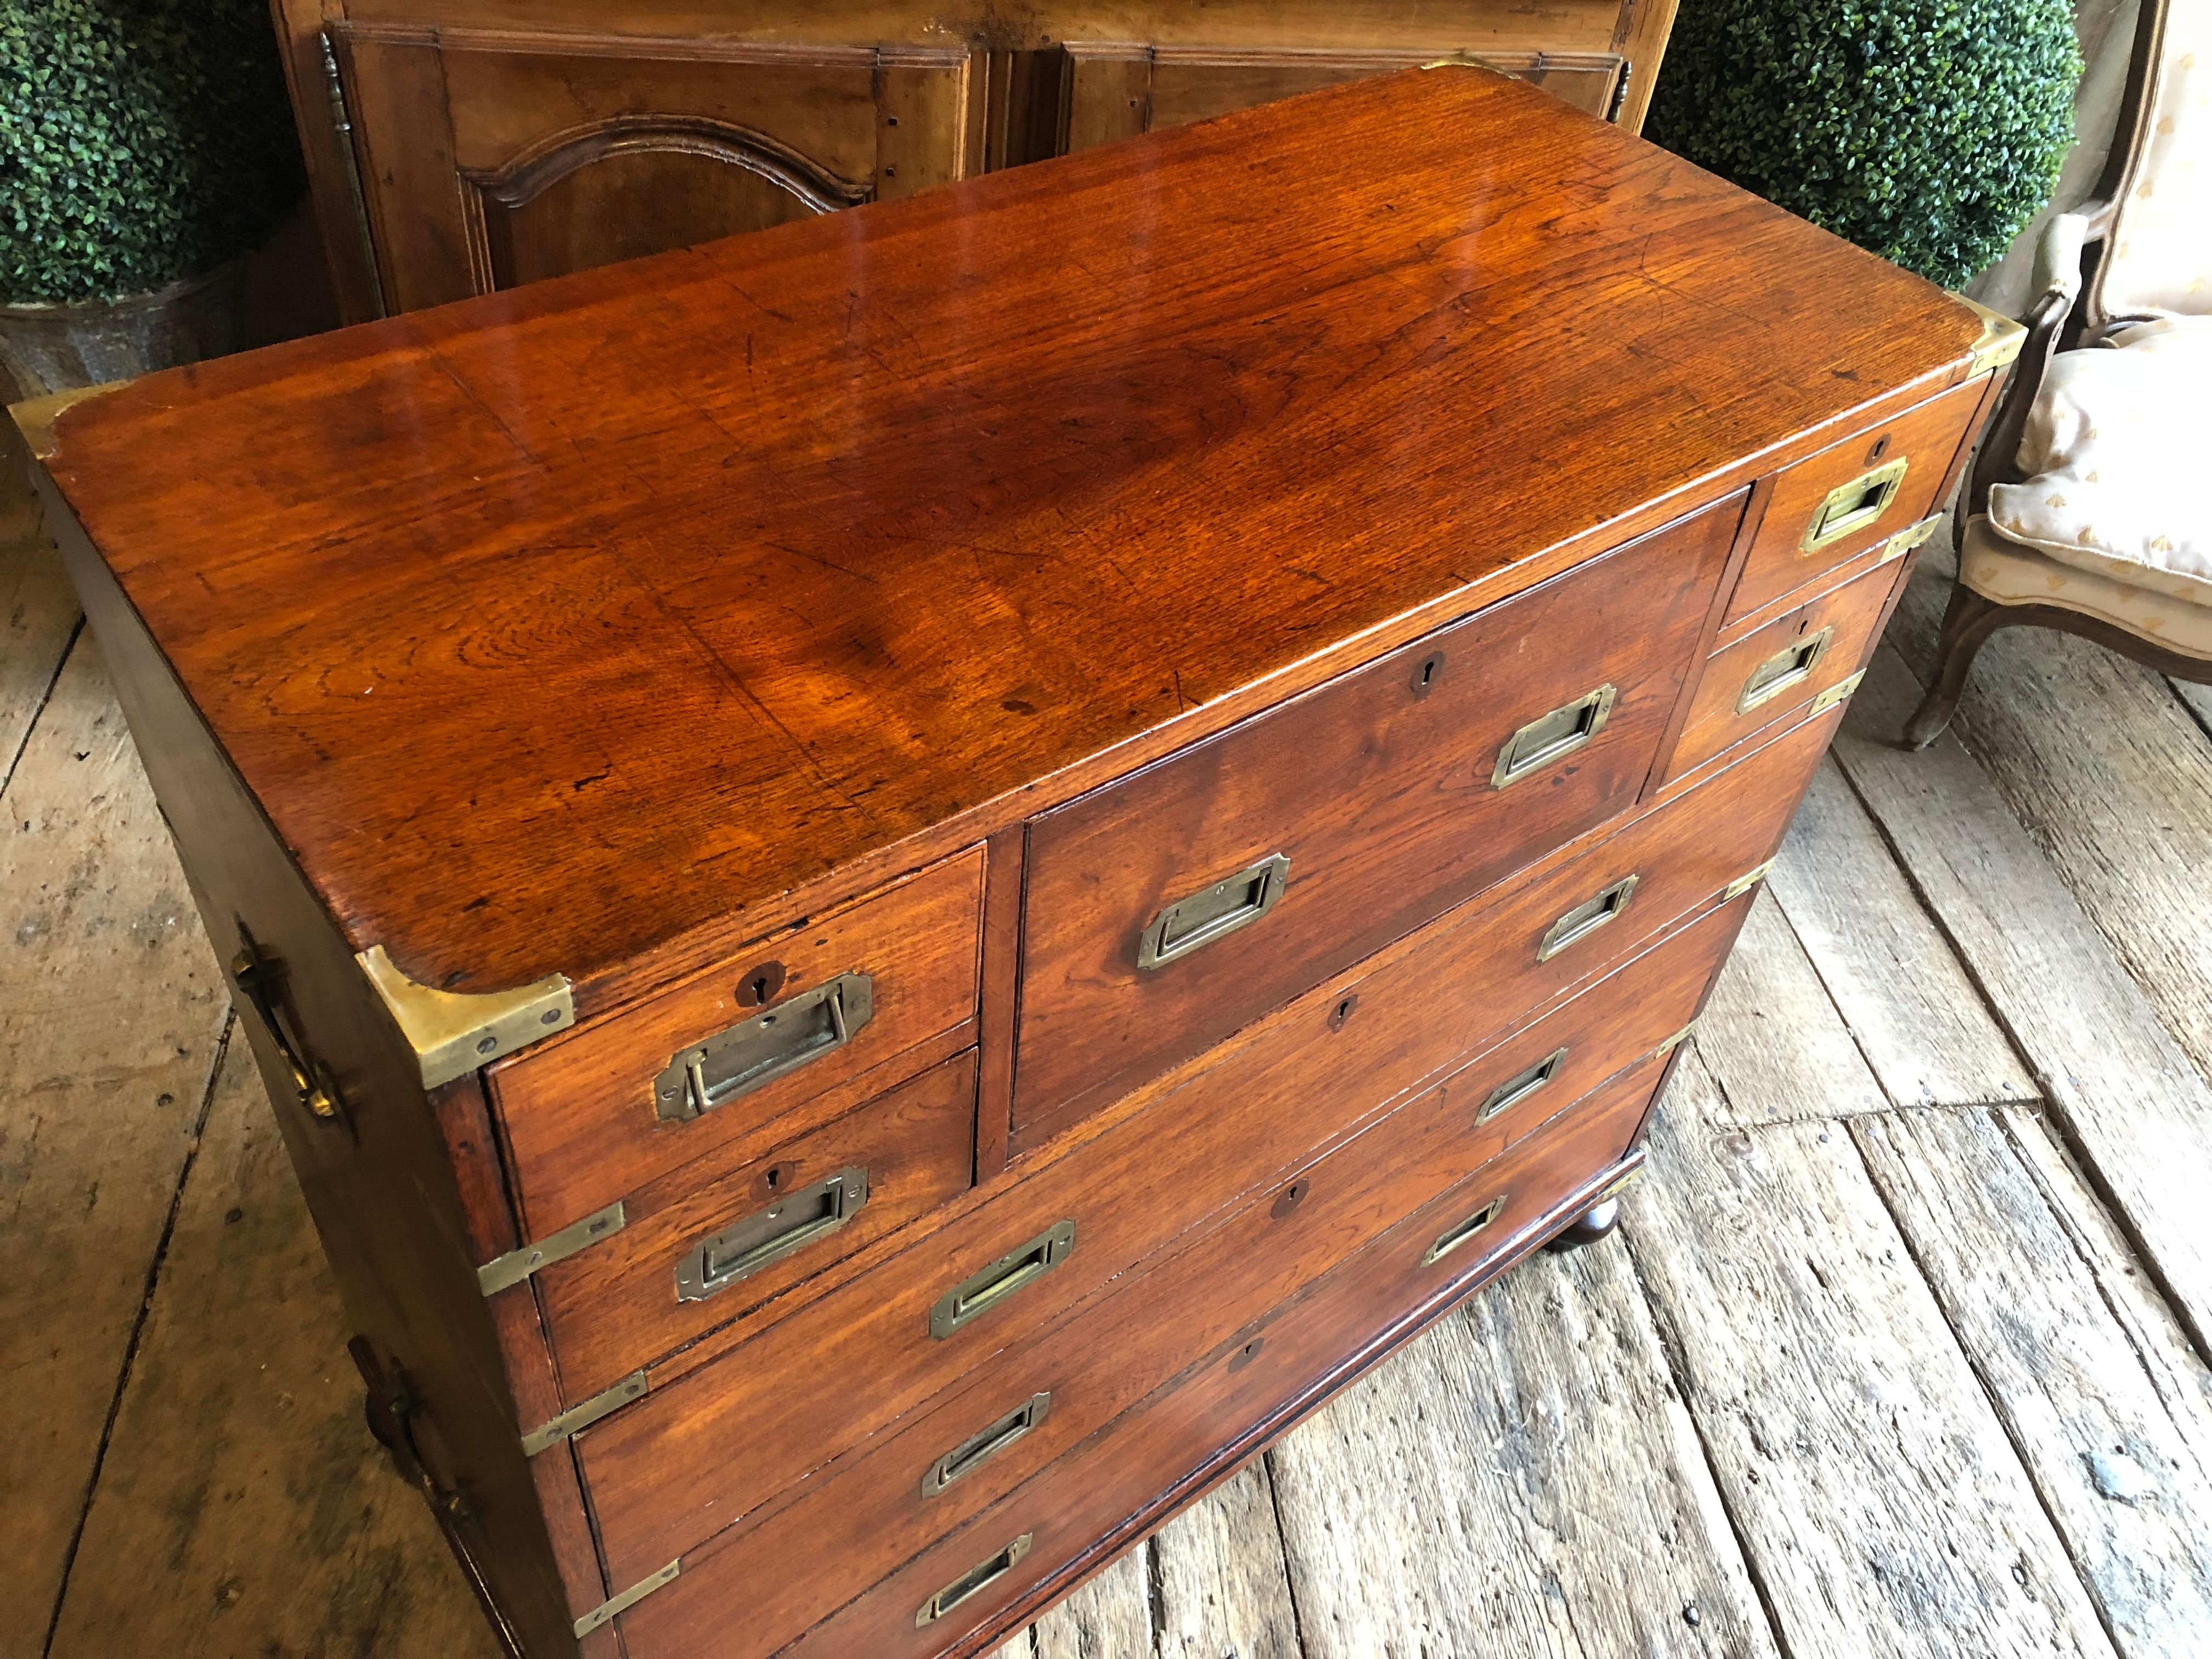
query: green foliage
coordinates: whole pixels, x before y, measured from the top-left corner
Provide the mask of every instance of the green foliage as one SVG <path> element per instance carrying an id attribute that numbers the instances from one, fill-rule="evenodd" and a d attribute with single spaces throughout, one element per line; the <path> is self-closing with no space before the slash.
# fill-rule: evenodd
<path id="1" fill-rule="evenodd" d="M 304 182 L 269 12 L 263 0 L 0 0 L 0 302 L 71 301 L 143 293 L 215 267 L 263 240 L 296 201 Z"/>
<path id="2" fill-rule="evenodd" d="M 2081 70 L 2067 0 L 1683 0 L 1646 127 L 1652 140 L 1826 228 L 1943 284 L 1956 287 L 1990 264 L 2049 198 L 2072 137 L 2071 101 Z"/>

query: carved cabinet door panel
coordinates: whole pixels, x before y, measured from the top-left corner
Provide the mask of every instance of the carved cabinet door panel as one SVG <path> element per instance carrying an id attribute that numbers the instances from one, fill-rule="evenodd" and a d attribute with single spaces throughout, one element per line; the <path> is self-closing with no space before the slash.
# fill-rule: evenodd
<path id="1" fill-rule="evenodd" d="M 356 26 L 337 33 L 368 216 L 388 308 L 407 310 L 737 234 L 963 177 L 981 131 L 969 100 L 970 55 L 964 48 L 817 46 Z"/>
<path id="2" fill-rule="evenodd" d="M 1065 47 L 1061 88 L 1062 149 L 1071 153 L 1101 143 L 1239 110 L 1320 88 L 1454 56 L 1454 49 L 1302 49 L 1069 42 Z M 1486 52 L 1480 61 L 1535 84 L 1593 114 L 1607 118 L 1617 115 L 1626 60 L 1616 52 Z"/>

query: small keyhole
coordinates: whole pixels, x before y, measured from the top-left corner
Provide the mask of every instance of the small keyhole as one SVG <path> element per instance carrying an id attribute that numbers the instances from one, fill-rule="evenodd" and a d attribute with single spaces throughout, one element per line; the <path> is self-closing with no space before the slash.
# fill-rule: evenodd
<path id="1" fill-rule="evenodd" d="M 1300 1178 L 1286 1187 L 1279 1194 L 1271 1208 L 1271 1215 L 1277 1219 L 1284 1218 L 1297 1207 L 1310 1189 L 1310 1179 Z"/>
<path id="2" fill-rule="evenodd" d="M 1866 464 L 1870 465 L 1881 459 L 1889 447 L 1890 438 L 1886 434 L 1875 441 L 1867 454 Z"/>
<path id="3" fill-rule="evenodd" d="M 1260 1353 L 1264 1346 L 1264 1338 L 1255 1338 L 1241 1347 L 1230 1361 L 1228 1369 L 1232 1372 L 1238 1371 L 1249 1365 Z"/>
<path id="4" fill-rule="evenodd" d="M 796 1175 L 796 1165 L 787 1162 L 773 1165 L 757 1177 L 754 1186 L 756 1196 L 763 1199 L 772 1198 L 787 1189 Z"/>
<path id="5" fill-rule="evenodd" d="M 899 124 L 899 118 L 895 115 L 887 116 L 887 125 L 896 128 Z"/>
<path id="6" fill-rule="evenodd" d="M 1358 1005 L 1359 997 L 1355 994 L 1340 999 L 1333 1007 L 1328 1020 L 1329 1029 L 1334 1031 L 1341 1029 Z"/>
<path id="7" fill-rule="evenodd" d="M 787 969 L 780 962 L 770 961 L 758 964 L 741 976 L 736 988 L 736 1000 L 740 1007 L 757 1007 L 770 1000 L 781 990 L 787 977 Z"/>
<path id="8" fill-rule="evenodd" d="M 1424 658 L 1416 666 L 1409 687 L 1415 699 L 1419 700 L 1428 696 L 1440 677 L 1444 663 L 1443 653 L 1437 653 Z"/>

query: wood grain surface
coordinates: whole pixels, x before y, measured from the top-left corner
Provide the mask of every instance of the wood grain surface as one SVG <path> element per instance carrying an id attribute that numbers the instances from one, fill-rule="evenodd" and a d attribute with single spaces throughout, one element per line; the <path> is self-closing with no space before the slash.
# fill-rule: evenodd
<path id="1" fill-rule="evenodd" d="M 1406 72 L 890 202 L 164 375 L 79 405 L 63 419 L 53 476 L 347 937 L 430 985 L 483 991 L 563 971 L 588 1012 L 619 971 L 665 977 L 805 905 L 921 861 L 923 831 L 975 832 L 987 803 L 1111 750 L 1114 769 L 1219 724 L 1265 681 L 1270 699 L 1321 677 L 1322 646 L 1373 653 L 1595 548 L 1735 489 L 1784 438 L 1958 378 L 1979 324 L 1936 289 L 1534 89 L 1476 70 Z"/>

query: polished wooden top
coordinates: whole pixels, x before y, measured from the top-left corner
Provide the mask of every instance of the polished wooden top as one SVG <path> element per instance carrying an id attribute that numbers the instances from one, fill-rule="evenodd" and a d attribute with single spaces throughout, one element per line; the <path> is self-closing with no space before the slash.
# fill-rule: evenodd
<path id="1" fill-rule="evenodd" d="M 486 992 L 558 971 L 602 986 L 641 952 L 665 960 L 895 869 L 949 817 L 962 837 L 1052 799 L 1030 786 L 1103 750 L 1146 755 L 1317 672 L 1316 653 L 1540 570 L 1540 555 L 1665 497 L 1686 508 L 1746 476 L 1737 462 L 1907 385 L 1960 377 L 1980 325 L 1943 293 L 1636 139 L 1486 70 L 1413 70 L 915 197 L 146 379 L 66 411 L 48 466 L 209 723 L 357 950 L 380 944 L 416 980 Z"/>

